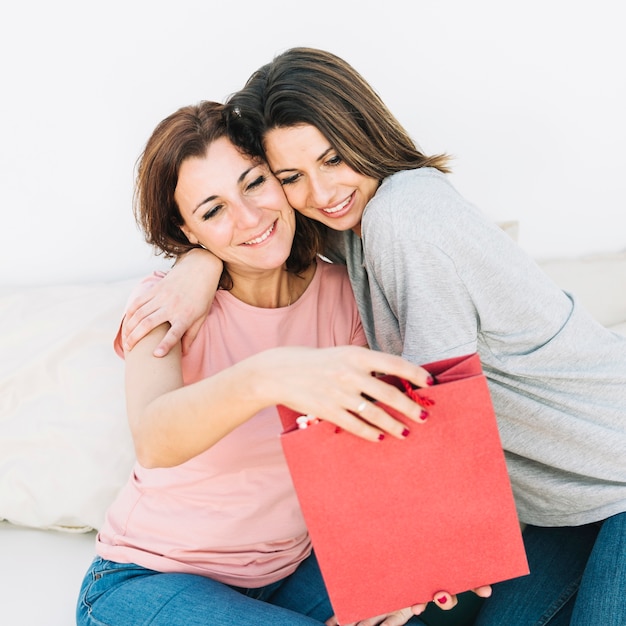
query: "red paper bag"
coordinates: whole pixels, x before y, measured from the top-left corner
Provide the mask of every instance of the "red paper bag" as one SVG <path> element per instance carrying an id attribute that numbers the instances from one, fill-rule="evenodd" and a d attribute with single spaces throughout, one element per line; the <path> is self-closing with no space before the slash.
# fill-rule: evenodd
<path id="1" fill-rule="evenodd" d="M 433 387 L 411 391 L 423 405 L 428 405 L 429 417 L 425 423 L 417 424 L 386 406 L 388 412 L 408 425 L 412 433 L 403 441 L 389 436 L 375 444 L 343 431 L 337 432 L 334 424 L 322 421 L 299 430 L 295 423 L 298 414 L 280 405 L 279 410 L 285 430 L 280 439 L 316 554 L 338 622 L 346 624 L 431 600 L 439 590 L 454 594 L 529 573 L 528 566 L 488 386 L 476 354 L 423 365 L 438 381 Z M 390 376 L 384 379 L 404 390 L 403 381 Z"/>

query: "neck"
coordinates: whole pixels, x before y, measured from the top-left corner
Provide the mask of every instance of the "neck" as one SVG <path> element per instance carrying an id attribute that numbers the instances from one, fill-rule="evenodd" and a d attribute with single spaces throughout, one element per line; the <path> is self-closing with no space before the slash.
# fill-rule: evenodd
<path id="1" fill-rule="evenodd" d="M 296 275 L 287 271 L 284 267 L 258 274 L 245 276 L 231 273 L 231 277 L 234 285 L 230 291 L 233 296 L 249 305 L 261 308 L 277 308 L 289 306 L 299 299 L 308 286 L 315 273 L 315 265 L 313 264 L 300 275 Z"/>

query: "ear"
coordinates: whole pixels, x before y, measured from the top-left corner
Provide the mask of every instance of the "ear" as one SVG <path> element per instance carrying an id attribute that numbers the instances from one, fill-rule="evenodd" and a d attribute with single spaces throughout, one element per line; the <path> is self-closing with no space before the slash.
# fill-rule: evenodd
<path id="1" fill-rule="evenodd" d="M 181 227 L 180 225 L 181 230 L 191 244 L 198 244 L 200 243 L 198 239 L 192 232 L 184 223 Z"/>

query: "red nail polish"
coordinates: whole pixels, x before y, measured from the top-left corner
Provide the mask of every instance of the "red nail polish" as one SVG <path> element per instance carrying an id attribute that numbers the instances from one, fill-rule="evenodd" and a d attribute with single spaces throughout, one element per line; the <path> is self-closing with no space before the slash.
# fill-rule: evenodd
<path id="1" fill-rule="evenodd" d="M 380 433 L 378 436 L 378 440 L 380 441 L 384 440 L 385 436 L 383 433 Z"/>
<path id="2" fill-rule="evenodd" d="M 404 428 L 404 430 L 402 432 L 402 437 L 406 437 L 410 434 L 410 430 L 408 428 Z"/>
<path id="3" fill-rule="evenodd" d="M 445 596 L 441 596 L 436 600 L 441 604 L 446 604 L 447 602 L 447 597 Z"/>
<path id="4" fill-rule="evenodd" d="M 420 419 L 423 421 L 427 419 L 429 415 L 428 411 L 422 410 L 420 414 Z"/>
<path id="5" fill-rule="evenodd" d="M 432 386 L 435 384 L 435 380 L 433 376 L 431 375 L 429 375 L 426 380 L 427 387 L 428 386 Z"/>
<path id="6" fill-rule="evenodd" d="M 342 432 L 342 428 L 337 426 L 334 431 L 336 435 L 337 434 L 339 433 Z"/>

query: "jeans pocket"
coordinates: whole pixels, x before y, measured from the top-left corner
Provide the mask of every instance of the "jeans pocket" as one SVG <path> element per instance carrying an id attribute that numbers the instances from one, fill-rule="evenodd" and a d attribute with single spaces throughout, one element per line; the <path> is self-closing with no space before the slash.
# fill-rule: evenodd
<path id="1" fill-rule="evenodd" d="M 96 557 L 93 561 L 85 577 L 81 594 L 82 601 L 90 608 L 96 600 L 112 589 L 137 576 L 148 575 L 154 573 L 153 571 L 132 563 L 119 563 Z"/>

